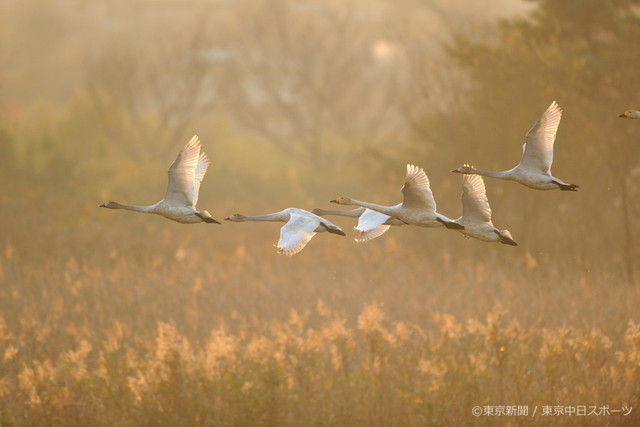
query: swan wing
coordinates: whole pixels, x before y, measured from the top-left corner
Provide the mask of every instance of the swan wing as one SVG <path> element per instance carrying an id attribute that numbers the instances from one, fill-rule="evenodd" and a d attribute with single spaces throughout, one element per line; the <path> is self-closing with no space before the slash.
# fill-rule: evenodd
<path id="1" fill-rule="evenodd" d="M 210 164 L 210 161 L 207 156 L 204 152 L 200 152 L 195 170 L 194 182 L 193 199 L 193 207 L 197 204 L 199 192 L 200 185 L 206 173 L 207 169 Z"/>
<path id="2" fill-rule="evenodd" d="M 355 240 L 356 242 L 361 243 L 367 242 L 380 236 L 386 232 L 391 226 L 382 224 L 376 227 L 363 231 L 361 230 L 360 234 Z M 357 226 L 356 228 L 358 231 L 359 229 Z"/>
<path id="3" fill-rule="evenodd" d="M 303 215 L 299 213 L 293 212 L 284 226 L 280 229 L 280 239 L 277 245 L 278 252 L 282 254 L 291 256 L 301 251 L 316 233 L 314 232 L 320 224 L 320 219 L 314 215 Z"/>
<path id="4" fill-rule="evenodd" d="M 430 210 L 435 212 L 436 208 L 436 204 L 431 190 L 429 181 L 427 176 L 423 169 L 414 165 L 408 164 L 404 185 L 401 190 L 403 194 L 403 200 L 402 207 L 411 208 L 421 208 Z"/>
<path id="5" fill-rule="evenodd" d="M 462 215 L 465 220 L 481 223 L 491 223 L 491 209 L 489 204 L 483 179 L 480 175 L 471 174 L 463 175 L 463 186 L 462 197 L 463 213 Z"/>
<path id="6" fill-rule="evenodd" d="M 525 139 L 525 143 L 523 147 L 523 156 L 518 166 L 532 171 L 549 174 L 553 159 L 553 149 L 557 131 L 561 118 L 562 110 L 554 100 L 547 109 L 528 132 Z"/>
<path id="7" fill-rule="evenodd" d="M 361 232 L 360 236 L 355 240 L 358 242 L 366 242 L 382 235 L 390 228 L 390 225 L 383 224 L 390 218 L 389 216 L 367 208 L 359 218 L 359 222 L 355 229 Z"/>
<path id="8" fill-rule="evenodd" d="M 194 136 L 185 146 L 178 155 L 173 163 L 168 170 L 168 187 L 164 198 L 164 202 L 178 206 L 195 206 L 195 201 L 197 198 L 197 188 L 200 188 L 195 183 L 196 172 L 199 162 L 201 145 L 198 137 Z M 203 176 L 208 165 L 205 161 L 201 167 L 201 175 Z"/>

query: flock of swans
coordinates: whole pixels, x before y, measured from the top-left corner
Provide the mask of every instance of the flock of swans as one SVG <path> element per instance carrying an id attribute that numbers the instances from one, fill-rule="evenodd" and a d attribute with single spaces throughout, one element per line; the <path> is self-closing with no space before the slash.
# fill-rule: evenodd
<path id="1" fill-rule="evenodd" d="M 491 221 L 491 211 L 482 176 L 514 181 L 536 190 L 548 190 L 577 191 L 579 185 L 566 183 L 552 175 L 550 170 L 553 159 L 553 147 L 562 112 L 554 100 L 526 135 L 522 157 L 519 164 L 511 169 L 499 172 L 482 171 L 466 165 L 451 171 L 463 175 L 462 216 L 454 220 L 438 213 L 428 177 L 422 168 L 409 164 L 402 189 L 402 202 L 393 206 L 386 206 L 361 201 L 346 197 L 339 197 L 331 201 L 336 204 L 358 206 L 352 210 L 331 210 L 315 209 L 311 211 L 294 208 L 288 208 L 273 214 L 254 216 L 235 214 L 224 219 L 235 222 L 254 221 L 276 221 L 285 223 L 280 230 L 280 239 L 276 246 L 280 254 L 293 255 L 301 251 L 316 233 L 325 232 L 346 236 L 341 228 L 324 218 L 325 214 L 358 218 L 356 229 L 359 233 L 356 242 L 366 242 L 382 235 L 392 226 L 413 225 L 424 227 L 443 227 L 461 232 L 465 236 L 488 242 L 497 242 L 513 246 L 518 246 L 509 231 L 496 228 Z M 202 150 L 199 138 L 195 135 L 184 147 L 168 170 L 168 187 L 163 199 L 152 206 L 138 206 L 126 205 L 111 201 L 99 206 L 111 209 L 123 209 L 160 215 L 181 223 L 220 223 L 207 212 L 196 209 L 200 184 L 211 162 Z M 640 111 L 628 110 L 617 117 L 640 120 Z"/>

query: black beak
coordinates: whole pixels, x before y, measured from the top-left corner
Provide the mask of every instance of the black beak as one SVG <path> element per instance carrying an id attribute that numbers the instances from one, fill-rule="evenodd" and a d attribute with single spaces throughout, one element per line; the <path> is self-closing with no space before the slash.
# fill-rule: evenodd
<path id="1" fill-rule="evenodd" d="M 620 118 L 622 118 L 626 117 L 624 113 L 621 114 L 617 116 Z"/>
<path id="2" fill-rule="evenodd" d="M 328 201 L 331 203 L 336 203 L 337 204 L 338 203 L 336 199 Z"/>

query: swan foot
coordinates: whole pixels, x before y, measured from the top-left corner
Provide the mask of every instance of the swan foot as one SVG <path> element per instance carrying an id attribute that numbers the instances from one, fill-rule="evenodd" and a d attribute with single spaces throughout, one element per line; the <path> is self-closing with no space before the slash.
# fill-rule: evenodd
<path id="1" fill-rule="evenodd" d="M 196 212 L 195 215 L 199 217 L 203 222 L 208 223 L 212 223 L 221 224 L 220 222 L 209 216 L 203 215 L 202 213 L 198 212 Z"/>
<path id="2" fill-rule="evenodd" d="M 500 240 L 500 243 L 512 246 L 518 246 L 517 242 L 516 242 L 512 239 L 504 234 L 498 231 L 494 231 L 498 236 Z"/>
<path id="3" fill-rule="evenodd" d="M 346 236 L 346 233 L 342 230 L 338 228 L 336 228 L 330 227 L 323 223 L 320 223 L 320 225 L 326 229 L 329 233 L 336 234 L 343 236 Z"/>
<path id="4" fill-rule="evenodd" d="M 462 230 L 466 228 L 462 225 L 454 222 L 451 222 L 445 221 L 440 218 L 436 218 L 437 221 L 443 224 L 446 228 L 451 229 Z"/>
<path id="5" fill-rule="evenodd" d="M 555 181 L 551 181 L 555 184 L 558 185 L 561 191 L 578 191 L 579 186 L 575 184 L 566 184 L 553 180 Z"/>

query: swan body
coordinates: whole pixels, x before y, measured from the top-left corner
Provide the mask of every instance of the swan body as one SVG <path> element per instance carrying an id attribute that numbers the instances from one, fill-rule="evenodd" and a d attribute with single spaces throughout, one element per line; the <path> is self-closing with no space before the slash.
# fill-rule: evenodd
<path id="1" fill-rule="evenodd" d="M 634 110 L 628 110 L 626 111 L 618 116 L 618 117 L 623 118 L 636 119 L 640 119 L 640 111 Z"/>
<path id="2" fill-rule="evenodd" d="M 500 179 L 515 181 L 530 188 L 538 190 L 550 190 L 559 189 L 565 191 L 577 191 L 578 185 L 566 183 L 551 175 L 551 167 L 553 159 L 553 147 L 562 112 L 563 111 L 554 100 L 547 109 L 528 132 L 523 147 L 523 155 L 519 164 L 510 170 L 498 172 L 494 172 L 478 170 L 467 165 L 453 170 L 452 172 L 467 174 L 475 174 Z"/>
<path id="3" fill-rule="evenodd" d="M 455 220 L 455 222 L 464 226 L 464 229 L 460 230 L 465 236 L 475 238 L 487 242 L 498 242 L 513 246 L 518 246 L 508 230 L 499 230 L 492 224 L 491 217 L 491 210 L 486 193 L 484 182 L 480 175 L 465 174 L 463 177 L 463 188 L 462 197 L 463 213 L 461 217 Z"/>
<path id="4" fill-rule="evenodd" d="M 351 210 L 331 210 L 315 209 L 311 212 L 319 216 L 330 215 L 334 215 L 352 217 L 359 217 L 358 224 L 354 228 L 361 233 L 355 239 L 355 241 L 361 243 L 369 241 L 382 235 L 389 229 L 391 225 L 404 225 L 405 223 L 397 219 L 373 210 L 361 207 Z"/>
<path id="5" fill-rule="evenodd" d="M 340 227 L 321 217 L 305 210 L 294 208 L 288 208 L 284 210 L 273 214 L 257 216 L 250 216 L 239 214 L 234 214 L 224 219 L 235 222 L 256 221 L 273 221 L 284 222 L 285 224 L 280 231 L 280 239 L 277 245 L 278 253 L 290 256 L 295 254 L 301 251 L 316 233 L 323 232 L 328 232 L 344 236 L 345 234 Z"/>
<path id="6" fill-rule="evenodd" d="M 423 169 L 408 163 L 404 185 L 401 190 L 403 194 L 403 203 L 393 206 L 384 206 L 352 199 L 348 197 L 340 197 L 330 202 L 345 205 L 354 205 L 363 207 L 378 212 L 396 219 L 406 224 L 427 227 L 439 227 L 444 226 L 453 229 L 461 229 L 465 227 L 456 223 L 447 217 L 436 212 L 436 204 L 431 190 L 429 181 L 427 176 Z"/>
<path id="7" fill-rule="evenodd" d="M 201 222 L 221 224 L 206 211 L 200 211 L 195 208 L 198 198 L 200 184 L 210 163 L 205 153 L 201 151 L 201 144 L 198 136 L 194 135 L 181 151 L 168 170 L 168 185 L 164 199 L 155 204 L 148 206 L 138 206 L 126 205 L 111 201 L 99 206 L 111 209 L 122 209 L 145 213 L 150 213 L 160 215 L 177 222 L 189 224 Z"/>

